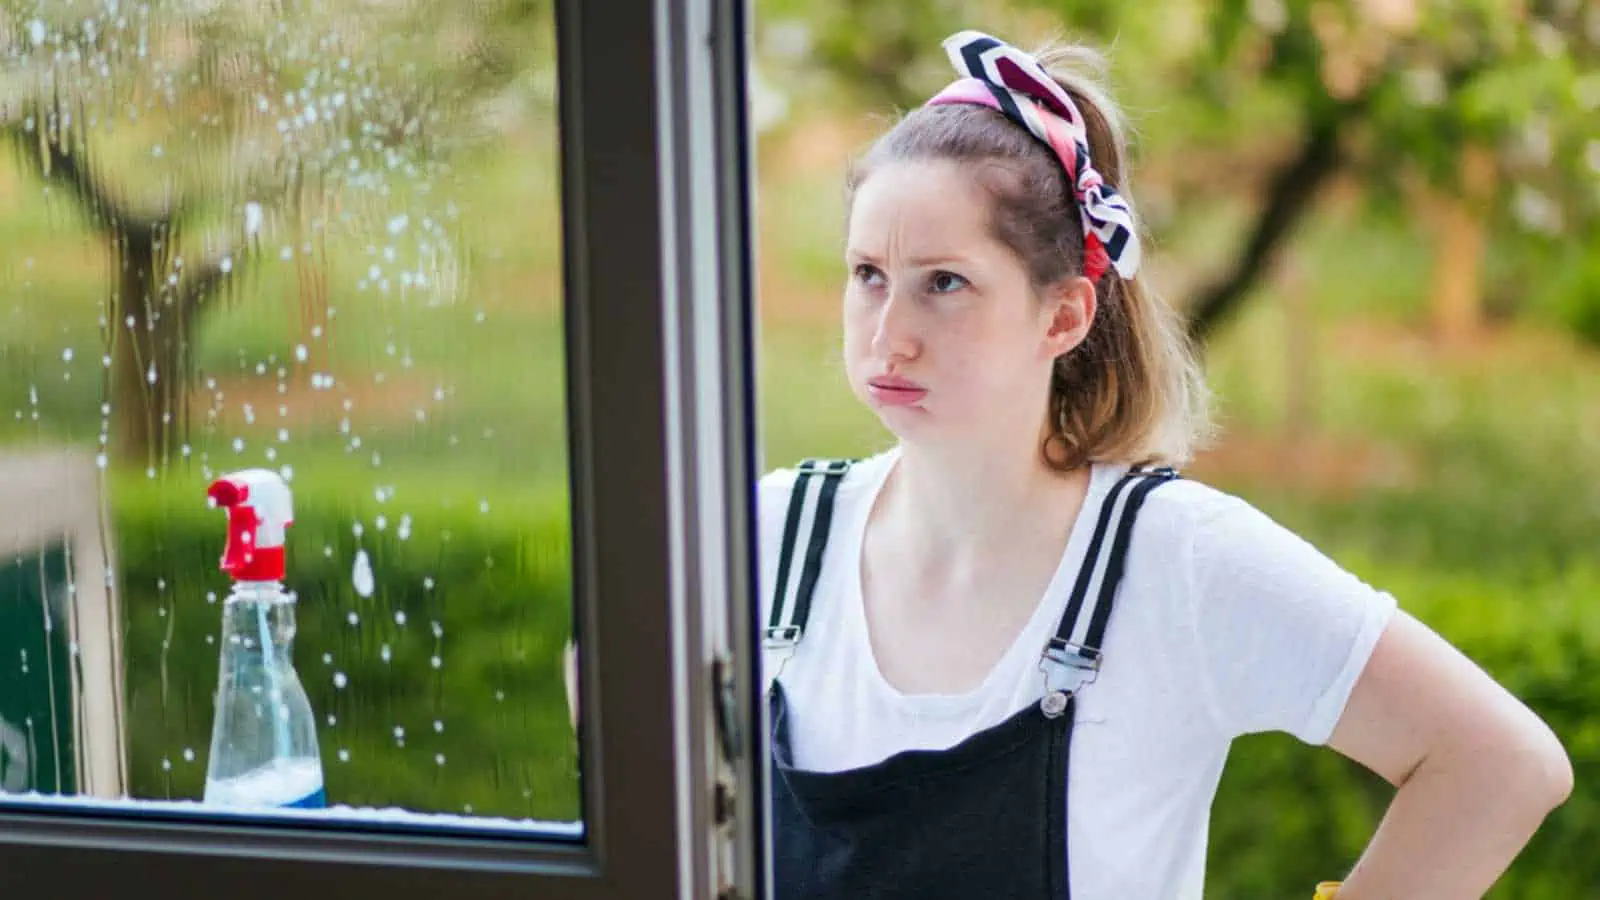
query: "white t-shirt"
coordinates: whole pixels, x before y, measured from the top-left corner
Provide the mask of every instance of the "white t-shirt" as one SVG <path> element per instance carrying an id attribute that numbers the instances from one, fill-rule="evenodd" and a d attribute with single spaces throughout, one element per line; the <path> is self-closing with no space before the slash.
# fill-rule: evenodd
<path id="1" fill-rule="evenodd" d="M 1210 811 L 1231 739 L 1250 732 L 1284 730 L 1313 745 L 1327 742 L 1358 676 L 1397 605 L 1390 595 L 1374 590 L 1241 499 L 1184 478 L 1154 489 L 1140 512 L 1105 639 L 1103 666 L 1096 680 L 1079 692 L 1068 779 L 1068 839 L 1071 892 L 1075 900 L 1201 900 Z M 779 674 L 788 699 L 794 765 L 808 770 L 835 771 L 869 765 L 906 749 L 947 749 L 1042 697 L 1039 654 L 1057 627 L 1094 528 L 1102 499 L 1127 467 L 1096 464 L 1087 496 L 1053 580 L 1028 625 L 977 690 L 963 695 L 904 695 L 885 682 L 871 654 L 860 590 L 860 554 L 867 515 L 898 454 L 893 450 L 853 465 L 837 493 L 833 523 L 804 638 Z M 759 492 L 763 625 L 767 619 L 794 469 L 780 469 L 762 478 Z"/>

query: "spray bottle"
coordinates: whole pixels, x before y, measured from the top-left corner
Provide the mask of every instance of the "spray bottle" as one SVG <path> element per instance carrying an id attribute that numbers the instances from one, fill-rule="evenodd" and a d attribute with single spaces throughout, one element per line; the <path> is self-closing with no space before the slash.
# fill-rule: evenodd
<path id="1" fill-rule="evenodd" d="M 222 647 L 215 716 L 204 798 L 207 803 L 241 806 L 319 808 L 326 805 L 323 774 L 311 706 L 292 663 L 292 643 L 295 632 L 295 596 L 283 590 L 285 529 L 292 523 L 292 500 L 288 487 L 276 473 L 260 468 L 228 474 L 211 484 L 207 497 L 228 514 L 227 542 L 220 566 L 235 582 L 224 606 Z"/>

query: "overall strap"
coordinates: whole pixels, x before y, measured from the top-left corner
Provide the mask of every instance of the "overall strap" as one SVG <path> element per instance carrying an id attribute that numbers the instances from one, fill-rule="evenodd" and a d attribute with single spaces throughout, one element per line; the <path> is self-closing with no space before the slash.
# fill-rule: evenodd
<path id="1" fill-rule="evenodd" d="M 848 459 L 806 459 L 797 468 L 797 476 L 791 492 L 783 532 L 769 621 L 763 633 L 765 650 L 783 653 L 780 662 L 787 660 L 802 637 L 807 623 L 831 526 L 836 493 L 852 462 Z M 804 550 L 797 578 L 793 579 L 796 553 L 803 546 Z M 769 677 L 777 677 L 775 668 Z"/>
<path id="2" fill-rule="evenodd" d="M 1113 485 L 1101 505 L 1096 527 L 1065 611 L 1054 636 L 1043 651 L 1040 666 L 1045 676 L 1045 691 L 1040 706 L 1048 717 L 1060 716 L 1066 709 L 1068 697 L 1095 678 L 1101 665 L 1104 638 L 1117 590 L 1124 575 L 1132 531 L 1139 511 L 1150 491 L 1180 476 L 1171 468 L 1134 467 Z M 1098 573 L 1098 590 L 1090 591 Z"/>

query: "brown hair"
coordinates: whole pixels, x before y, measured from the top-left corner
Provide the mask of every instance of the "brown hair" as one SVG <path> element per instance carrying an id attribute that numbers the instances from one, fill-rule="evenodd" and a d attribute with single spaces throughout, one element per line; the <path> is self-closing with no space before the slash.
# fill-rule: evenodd
<path id="1" fill-rule="evenodd" d="M 1065 471 L 1096 461 L 1184 465 L 1210 435 L 1209 395 L 1180 318 L 1136 277 L 1126 280 L 1110 269 L 1096 284 L 1098 313 L 1083 343 L 1057 359 L 1052 376 L 1050 411 L 1052 433 L 1041 450 L 1049 464 Z M 1042 289 L 1083 271 L 1084 238 L 1078 205 L 1064 170 L 1053 151 L 999 111 L 983 106 L 960 104 L 918 108 L 903 117 L 852 166 L 847 182 L 849 198 L 879 167 L 898 162 L 948 161 L 967 167 L 993 197 L 990 231 L 1024 263 L 1036 288 Z M 1106 181 L 1127 199 L 1123 121 L 1099 82 L 1106 65 L 1099 53 L 1086 47 L 1054 45 L 1035 56 L 1070 95 L 1086 120 L 1091 161 Z"/>

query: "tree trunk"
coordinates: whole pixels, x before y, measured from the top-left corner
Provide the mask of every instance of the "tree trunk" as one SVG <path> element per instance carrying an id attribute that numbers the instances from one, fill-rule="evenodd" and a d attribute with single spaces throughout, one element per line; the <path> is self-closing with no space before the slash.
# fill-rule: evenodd
<path id="1" fill-rule="evenodd" d="M 162 278 L 166 256 L 161 239 L 166 230 L 161 226 L 107 233 L 116 246 L 116 295 L 110 307 L 114 310 L 111 385 L 112 424 L 110 430 L 114 454 L 120 463 L 158 468 L 170 460 L 187 434 L 187 360 L 194 330 L 194 311 Z"/>
<path id="2" fill-rule="evenodd" d="M 1481 332 L 1484 320 L 1482 298 L 1482 264 L 1486 240 L 1488 205 L 1496 180 L 1495 162 L 1492 153 L 1482 146 L 1474 145 L 1463 149 L 1460 161 L 1461 190 L 1458 194 L 1438 197 L 1432 204 L 1437 232 L 1430 305 L 1435 332 L 1444 342 L 1458 344 L 1468 342 Z"/>
<path id="3" fill-rule="evenodd" d="M 154 213 L 134 209 L 113 185 L 100 179 L 100 170 L 90 164 L 81 131 L 70 152 L 52 139 L 45 140 L 13 123 L 6 131 L 16 146 L 45 179 L 63 185 L 110 247 L 114 268 L 113 295 L 107 304 L 111 345 L 109 450 L 118 463 L 159 468 L 175 454 L 188 432 L 187 401 L 192 339 L 204 304 L 250 256 L 243 246 L 226 267 L 227 252 L 171 272 L 179 221 L 184 221 L 186 209 L 169 207 Z M 33 118 L 44 119 L 45 106 L 34 107 Z"/>

